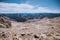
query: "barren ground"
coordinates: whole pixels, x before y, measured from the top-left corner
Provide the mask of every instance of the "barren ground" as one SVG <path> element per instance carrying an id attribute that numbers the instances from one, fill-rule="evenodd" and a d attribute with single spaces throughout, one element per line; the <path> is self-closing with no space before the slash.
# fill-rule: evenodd
<path id="1" fill-rule="evenodd" d="M 11 21 L 12 27 L 10 28 L 0 28 L 0 34 L 4 34 L 1 32 L 5 32 L 3 33 L 7 35 L 6 38 L 2 37 L 0 37 L 0 40 L 60 40 L 60 17 L 55 17 L 57 18 L 49 19 L 50 18 L 37 19 L 29 20 L 25 22 L 19 22 Z"/>

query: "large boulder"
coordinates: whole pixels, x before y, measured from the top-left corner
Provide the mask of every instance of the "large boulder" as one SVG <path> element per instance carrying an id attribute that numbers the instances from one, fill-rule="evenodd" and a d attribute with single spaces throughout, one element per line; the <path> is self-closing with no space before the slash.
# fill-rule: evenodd
<path id="1" fill-rule="evenodd" d="M 7 28 L 11 27 L 11 21 L 7 19 L 9 18 L 6 17 L 0 17 L 0 29 L 2 27 Z"/>

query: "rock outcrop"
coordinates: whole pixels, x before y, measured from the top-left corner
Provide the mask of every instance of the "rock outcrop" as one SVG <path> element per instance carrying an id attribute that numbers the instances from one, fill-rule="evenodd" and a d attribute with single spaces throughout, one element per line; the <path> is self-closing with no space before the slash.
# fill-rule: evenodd
<path id="1" fill-rule="evenodd" d="M 5 17 L 0 17 L 0 28 L 3 27 L 3 28 L 7 28 L 11 27 L 11 20 L 10 22 L 9 18 Z"/>

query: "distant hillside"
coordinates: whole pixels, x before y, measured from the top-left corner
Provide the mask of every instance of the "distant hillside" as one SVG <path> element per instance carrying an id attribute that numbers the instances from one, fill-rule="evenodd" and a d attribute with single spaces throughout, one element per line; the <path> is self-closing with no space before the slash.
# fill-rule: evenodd
<path id="1" fill-rule="evenodd" d="M 51 18 L 58 17 L 60 16 L 60 13 L 11 13 L 13 14 L 7 13 L 9 14 L 0 14 L 0 16 L 5 16 L 15 20 L 19 22 L 21 22 L 25 21 L 29 19 L 41 19 L 45 17 Z"/>

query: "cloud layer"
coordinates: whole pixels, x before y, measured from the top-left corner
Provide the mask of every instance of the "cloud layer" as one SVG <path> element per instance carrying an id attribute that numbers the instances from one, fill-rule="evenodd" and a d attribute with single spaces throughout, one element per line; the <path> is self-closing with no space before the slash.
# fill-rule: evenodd
<path id="1" fill-rule="evenodd" d="M 25 4 L 21 3 L 23 4 L 11 3 L 2 3 L 1 1 L 0 6 L 0 13 L 60 13 L 59 10 L 54 10 L 56 9 L 52 10 L 54 9 L 48 9 L 50 8 L 46 7 L 34 6 L 29 4 Z"/>

